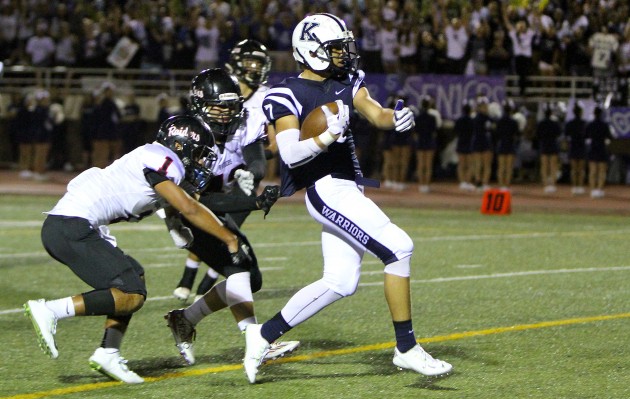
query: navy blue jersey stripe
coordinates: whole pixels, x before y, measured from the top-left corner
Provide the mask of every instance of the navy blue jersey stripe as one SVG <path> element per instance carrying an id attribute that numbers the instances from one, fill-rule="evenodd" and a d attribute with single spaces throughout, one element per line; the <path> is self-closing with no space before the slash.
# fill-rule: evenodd
<path id="1" fill-rule="evenodd" d="M 374 254 L 386 265 L 397 260 L 395 254 L 387 247 L 370 236 L 355 223 L 340 212 L 327 206 L 319 195 L 314 185 L 307 188 L 307 193 L 308 199 L 316 210 L 319 213 L 349 235 L 358 243 Z"/>

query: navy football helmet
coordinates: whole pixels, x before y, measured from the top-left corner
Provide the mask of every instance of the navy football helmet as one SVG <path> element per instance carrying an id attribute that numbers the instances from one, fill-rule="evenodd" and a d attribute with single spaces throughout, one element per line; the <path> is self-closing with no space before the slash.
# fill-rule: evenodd
<path id="1" fill-rule="evenodd" d="M 194 114 L 202 118 L 208 125 L 218 144 L 222 144 L 227 141 L 227 137 L 234 134 L 238 128 L 244 121 L 245 112 L 243 106 L 244 100 L 236 77 L 220 68 L 205 69 L 192 80 L 190 92 L 190 107 Z"/>
<path id="2" fill-rule="evenodd" d="M 169 118 L 162 123 L 157 134 L 156 141 L 174 152 L 183 163 L 185 170 L 185 179 L 190 183 L 200 192 L 205 188 L 208 182 L 212 177 L 212 167 L 217 158 L 215 153 L 212 148 L 214 145 L 214 139 L 207 124 L 197 117 L 184 115 L 177 115 Z"/>
<path id="3" fill-rule="evenodd" d="M 256 40 L 247 39 L 236 44 L 230 53 L 229 61 L 226 65 L 226 69 L 237 77 L 251 88 L 254 89 L 267 82 L 269 72 L 271 68 L 272 61 L 267 52 L 267 48 Z"/>

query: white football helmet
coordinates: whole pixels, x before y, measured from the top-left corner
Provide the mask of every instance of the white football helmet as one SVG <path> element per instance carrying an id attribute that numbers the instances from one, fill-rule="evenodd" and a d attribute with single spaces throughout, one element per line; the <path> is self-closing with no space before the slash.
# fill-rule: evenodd
<path id="1" fill-rule="evenodd" d="M 332 14 L 324 13 L 318 13 L 306 17 L 298 23 L 293 32 L 292 39 L 293 55 L 296 61 L 315 71 L 330 71 L 336 74 L 343 74 L 356 71 L 359 57 L 353 34 L 346 26 L 345 22 Z"/>

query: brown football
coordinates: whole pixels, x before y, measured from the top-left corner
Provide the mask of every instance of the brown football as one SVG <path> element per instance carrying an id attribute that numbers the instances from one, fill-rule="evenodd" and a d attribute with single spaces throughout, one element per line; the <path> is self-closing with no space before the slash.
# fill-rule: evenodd
<path id="1" fill-rule="evenodd" d="M 326 117 L 320 106 L 318 106 L 307 115 L 302 124 L 300 130 L 300 140 L 305 140 L 317 136 L 325 131 L 328 127 Z M 336 102 L 330 102 L 325 104 L 333 114 L 338 113 L 338 108 Z"/>

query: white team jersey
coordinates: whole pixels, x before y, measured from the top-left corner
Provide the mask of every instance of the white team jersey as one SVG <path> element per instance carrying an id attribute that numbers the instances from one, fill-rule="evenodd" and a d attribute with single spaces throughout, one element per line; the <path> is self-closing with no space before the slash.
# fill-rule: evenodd
<path id="1" fill-rule="evenodd" d="M 592 54 L 591 64 L 592 68 L 607 69 L 611 67 L 612 55 L 618 50 L 619 44 L 614 35 L 599 32 L 594 34 L 593 34 L 589 40 L 589 45 L 592 49 L 593 53 Z"/>
<path id="2" fill-rule="evenodd" d="M 252 143 L 258 141 L 263 140 L 266 134 L 267 119 L 262 110 L 262 102 L 268 89 L 266 86 L 260 86 L 256 92 L 243 104 L 248 112 L 246 123 L 239 128 L 234 135 L 229 137 L 225 145 L 223 152 L 215 145 L 214 150 L 218 157 L 212 169 L 214 176 L 222 176 L 224 186 L 229 184 L 233 170 L 245 164 L 243 153 L 243 148 Z"/>
<path id="3" fill-rule="evenodd" d="M 184 167 L 180 159 L 169 149 L 157 143 L 143 145 L 130 152 L 103 169 L 93 167 L 83 172 L 69 182 L 66 193 L 48 214 L 86 218 L 95 228 L 120 221 L 138 221 L 166 205 L 164 200 L 157 194 L 145 178 L 144 169 L 147 168 L 156 171 L 165 172 L 168 179 L 179 185 L 185 175 Z"/>

